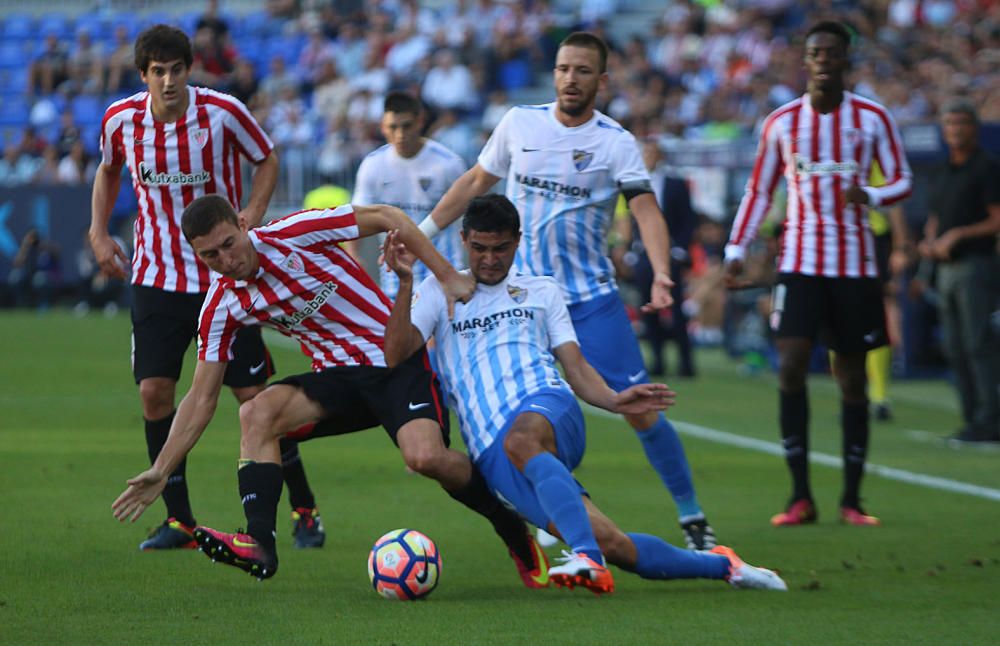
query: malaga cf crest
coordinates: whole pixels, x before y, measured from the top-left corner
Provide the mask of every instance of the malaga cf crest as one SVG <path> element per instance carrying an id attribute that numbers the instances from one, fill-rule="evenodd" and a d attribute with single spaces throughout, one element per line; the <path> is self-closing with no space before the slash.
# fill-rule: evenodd
<path id="1" fill-rule="evenodd" d="M 418 181 L 420 186 L 422 190 L 426 192 L 430 187 L 432 183 L 432 178 L 428 177 L 420 177 Z"/>
<path id="2" fill-rule="evenodd" d="M 573 150 L 572 156 L 575 168 L 578 172 L 582 171 L 589 166 L 593 158 L 593 154 L 594 153 L 580 150 Z"/>
<path id="3" fill-rule="evenodd" d="M 528 290 L 512 284 L 508 284 L 507 289 L 509 295 L 515 303 L 520 304 L 526 300 L 528 294 Z"/>

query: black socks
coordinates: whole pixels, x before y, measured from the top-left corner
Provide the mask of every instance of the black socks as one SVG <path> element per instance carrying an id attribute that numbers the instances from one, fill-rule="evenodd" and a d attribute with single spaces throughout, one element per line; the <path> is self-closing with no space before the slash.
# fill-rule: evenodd
<path id="1" fill-rule="evenodd" d="M 186 457 L 168 477 L 167 483 L 162 493 L 168 516 L 176 519 L 191 528 L 196 524 L 193 515 L 190 504 L 186 480 Z M 145 432 L 148 456 L 151 464 L 156 460 L 166 442 L 176 410 L 161 420 L 145 420 Z"/>

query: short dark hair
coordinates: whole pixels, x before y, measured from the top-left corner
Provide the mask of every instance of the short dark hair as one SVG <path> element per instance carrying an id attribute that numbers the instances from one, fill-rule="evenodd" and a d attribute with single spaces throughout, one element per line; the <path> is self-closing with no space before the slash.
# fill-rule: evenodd
<path id="1" fill-rule="evenodd" d="M 184 209 L 181 219 L 181 230 L 189 243 L 194 239 L 209 234 L 217 225 L 226 222 L 239 226 L 237 213 L 227 199 L 217 194 L 210 194 L 195 199 Z"/>
<path id="2" fill-rule="evenodd" d="M 806 34 L 805 42 L 813 35 L 817 33 L 827 33 L 832 34 L 840 38 L 844 46 L 845 51 L 849 49 L 853 38 L 850 30 L 841 22 L 830 20 L 824 20 L 813 25 Z"/>
<path id="3" fill-rule="evenodd" d="M 403 113 L 407 113 L 417 115 L 421 114 L 423 110 L 423 106 L 420 99 L 407 92 L 401 91 L 394 91 L 387 94 L 384 101 L 384 112 Z"/>
<path id="4" fill-rule="evenodd" d="M 146 72 L 150 63 L 154 61 L 165 62 L 183 58 L 186 67 L 191 68 L 193 61 L 193 56 L 191 43 L 187 35 L 178 28 L 163 24 L 158 24 L 148 28 L 139 34 L 134 44 L 134 57 L 137 70 L 142 73 Z"/>
<path id="5" fill-rule="evenodd" d="M 974 124 L 978 124 L 979 120 L 975 105 L 970 99 L 963 97 L 957 97 L 949 100 L 943 105 L 939 115 L 943 116 L 949 114 L 964 114 L 970 117 Z"/>
<path id="6" fill-rule="evenodd" d="M 560 43 L 559 48 L 569 46 L 593 49 L 597 51 L 599 55 L 599 71 L 602 73 L 606 72 L 607 67 L 608 47 L 604 41 L 596 35 L 589 32 L 578 31 L 570 34 Z"/>
<path id="7" fill-rule="evenodd" d="M 462 233 L 467 236 L 470 231 L 497 233 L 510 232 L 516 237 L 520 231 L 520 220 L 518 212 L 514 205 L 508 198 L 501 194 L 491 193 L 474 198 L 470 203 L 463 217 L 462 224 Z"/>

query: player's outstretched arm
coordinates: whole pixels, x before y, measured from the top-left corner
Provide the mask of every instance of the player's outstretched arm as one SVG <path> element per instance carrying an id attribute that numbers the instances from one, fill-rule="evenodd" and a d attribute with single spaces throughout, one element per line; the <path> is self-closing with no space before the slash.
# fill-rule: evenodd
<path id="1" fill-rule="evenodd" d="M 415 258 L 398 239 L 398 231 L 389 231 L 383 251 L 386 263 L 399 277 L 399 290 L 385 331 L 385 356 L 387 365 L 392 368 L 408 358 L 424 344 L 425 340 L 417 327 L 413 325 L 410 316 L 412 301 L 413 280 L 412 267 Z"/>
<path id="2" fill-rule="evenodd" d="M 653 193 L 642 193 L 629 200 L 629 207 L 635 217 L 642 241 L 654 273 L 649 302 L 641 307 L 643 312 L 650 312 L 668 307 L 673 303 L 671 291 L 673 284 L 670 275 L 670 263 L 669 258 L 670 238 L 664 217 L 657 204 Z"/>
<path id="3" fill-rule="evenodd" d="M 485 193 L 497 183 L 500 178 L 486 171 L 477 163 L 456 180 L 435 206 L 427 217 L 420 225 L 420 229 L 428 238 L 432 237 L 462 216 L 472 199 Z"/>
<path id="4" fill-rule="evenodd" d="M 437 250 L 431 241 L 425 236 L 402 210 L 388 205 L 375 205 L 371 206 L 353 206 L 359 229 L 359 238 L 382 232 L 397 231 L 398 241 L 409 249 L 417 259 L 422 261 L 440 282 L 448 301 L 449 317 L 453 314 L 455 301 L 467 302 L 475 290 L 475 281 L 470 275 L 459 273 Z"/>
<path id="5" fill-rule="evenodd" d="M 595 406 L 620 414 L 640 414 L 648 412 L 664 410 L 673 404 L 676 395 L 666 384 L 640 384 L 634 385 L 618 393 L 608 386 L 604 380 L 583 356 L 578 345 L 571 341 L 554 348 L 553 352 L 564 368 L 566 378 L 575 393 L 585 401 Z"/>
<path id="6" fill-rule="evenodd" d="M 168 477 L 196 443 L 213 416 L 221 389 L 227 363 L 198 361 L 190 389 L 179 406 L 171 427 L 168 438 L 154 464 L 147 470 L 127 481 L 128 487 L 112 504 L 113 514 L 120 521 L 129 520 L 133 522 L 156 500 L 165 486 Z"/>
<path id="7" fill-rule="evenodd" d="M 112 238 L 108 230 L 108 224 L 121 183 L 121 166 L 115 167 L 102 162 L 99 166 L 95 177 L 92 195 L 92 210 L 89 237 L 95 258 L 104 274 L 113 278 L 124 279 L 129 262 L 128 258 L 122 249 Z"/>
<path id="8" fill-rule="evenodd" d="M 266 212 L 267 207 L 275 189 L 279 172 L 279 165 L 277 152 L 272 150 L 268 156 L 255 166 L 252 177 L 252 188 L 246 207 L 239 212 L 245 218 L 250 228 L 259 226 Z"/>

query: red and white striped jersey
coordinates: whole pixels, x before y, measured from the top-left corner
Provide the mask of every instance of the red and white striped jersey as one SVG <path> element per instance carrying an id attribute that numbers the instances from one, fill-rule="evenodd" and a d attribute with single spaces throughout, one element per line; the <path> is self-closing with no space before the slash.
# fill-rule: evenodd
<path id="1" fill-rule="evenodd" d="M 172 123 L 157 121 L 153 117 L 149 92 L 143 91 L 114 103 L 106 111 L 102 122 L 101 147 L 104 164 L 115 167 L 128 164 L 140 210 L 134 226 L 135 249 L 132 261 L 132 283 L 177 292 L 197 293 L 206 291 L 210 283 L 210 271 L 196 256 L 181 232 L 180 221 L 184 208 L 197 197 L 217 193 L 225 196 L 238 211 L 241 197 L 240 154 L 257 164 L 271 153 L 273 144 L 242 103 L 231 96 L 210 89 L 188 86 L 190 105 L 182 118 Z"/>
<path id="2" fill-rule="evenodd" d="M 337 243 L 358 238 L 356 218 L 351 204 L 332 209 L 302 211 L 252 230 L 248 234 L 260 260 L 260 267 L 255 278 L 239 281 L 219 276 L 210 287 L 199 317 L 198 359 L 213 362 L 230 361 L 233 355 L 232 347 L 237 329 L 251 325 L 268 326 L 299 342 L 303 353 L 311 358 L 313 370 L 348 365 L 370 365 L 384 367 L 384 335 L 392 303 L 363 269 Z"/>
<path id="3" fill-rule="evenodd" d="M 741 259 L 769 210 L 778 179 L 783 173 L 787 187 L 787 213 L 778 264 L 779 272 L 834 277 L 877 277 L 873 240 L 865 207 L 847 202 L 843 194 L 854 184 L 863 188 L 872 207 L 891 204 L 907 197 L 912 189 L 912 175 L 903 151 L 900 134 L 889 112 L 879 104 L 846 91 L 840 106 L 827 115 L 813 110 L 808 94 L 788 103 L 768 115 L 763 125 L 756 162 L 734 221 L 726 251 L 726 259 Z M 883 168 L 886 183 L 878 187 L 867 186 L 874 160 Z"/>

